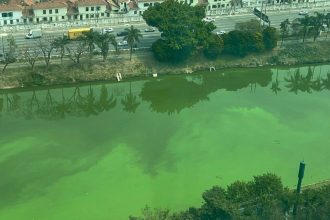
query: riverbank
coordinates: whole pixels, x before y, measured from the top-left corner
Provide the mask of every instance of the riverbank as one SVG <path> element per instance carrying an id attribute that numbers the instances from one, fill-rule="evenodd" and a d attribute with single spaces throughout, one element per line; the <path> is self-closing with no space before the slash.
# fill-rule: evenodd
<path id="1" fill-rule="evenodd" d="M 216 70 L 230 68 L 270 66 L 280 65 L 289 66 L 301 64 L 305 64 L 326 63 L 330 62 L 330 41 L 325 40 L 314 42 L 296 43 L 283 46 L 279 46 L 272 51 L 256 54 L 251 54 L 245 57 L 241 58 L 230 56 L 222 56 L 215 60 L 209 60 L 202 56 L 196 56 L 183 63 L 177 64 L 161 63 L 155 60 L 151 51 L 138 51 L 134 53 L 131 62 L 129 58 L 129 51 L 121 51 L 120 53 L 112 52 L 106 62 L 101 61 L 100 56 L 95 56 L 91 59 L 88 57 L 83 57 L 80 64 L 74 64 L 70 59 L 64 59 L 62 65 L 59 59 L 52 59 L 50 65 L 47 69 L 42 59 L 37 62 L 33 70 L 27 63 L 20 63 L 10 64 L 5 72 L 0 77 L 0 89 L 7 89 L 37 86 L 47 86 L 69 84 L 87 82 L 110 81 L 116 81 L 116 73 L 121 73 L 123 80 L 133 77 L 150 77 L 157 72 L 158 75 L 169 74 L 188 74 L 200 71 L 211 70 Z"/>

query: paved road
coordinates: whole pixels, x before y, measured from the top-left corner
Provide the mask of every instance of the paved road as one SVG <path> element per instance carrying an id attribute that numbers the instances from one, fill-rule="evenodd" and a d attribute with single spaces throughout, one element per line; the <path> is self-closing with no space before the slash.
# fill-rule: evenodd
<path id="1" fill-rule="evenodd" d="M 217 26 L 216 30 L 213 32 L 220 31 L 229 31 L 234 29 L 236 23 L 245 21 L 257 18 L 254 14 L 242 14 L 241 15 L 225 16 L 216 16 L 214 24 Z M 290 10 L 292 11 L 287 11 L 271 12 L 267 13 L 271 22 L 271 26 L 279 28 L 281 22 L 287 18 L 291 20 L 302 16 L 298 15 L 299 10 Z M 134 24 L 135 27 L 140 29 L 143 35 L 142 41 L 138 44 L 138 47 L 150 47 L 154 41 L 160 38 L 160 32 L 157 31 L 153 32 L 144 32 L 144 29 L 148 27 L 144 22 Z M 25 34 L 24 30 L 23 32 L 17 32 L 13 33 L 17 44 L 19 48 L 28 47 L 33 47 L 37 45 L 38 39 L 25 39 Z M 59 29 L 54 30 L 49 29 L 43 31 L 43 39 L 47 36 L 53 36 L 51 37 L 61 36 L 68 31 L 64 29 L 59 30 Z M 124 30 L 128 25 L 117 25 L 115 26 L 111 26 L 114 30 L 114 34 Z M 315 11 L 324 12 L 324 8 L 319 8 L 317 9 L 309 9 L 309 14 L 313 14 Z M 122 41 L 122 37 L 117 37 L 118 42 Z M 4 39 L 4 45 L 6 42 Z M 329 10 L 327 8 L 327 13 Z"/>

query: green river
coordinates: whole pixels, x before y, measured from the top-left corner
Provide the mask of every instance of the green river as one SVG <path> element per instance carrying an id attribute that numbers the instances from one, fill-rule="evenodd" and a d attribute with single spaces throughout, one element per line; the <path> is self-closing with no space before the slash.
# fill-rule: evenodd
<path id="1" fill-rule="evenodd" d="M 187 75 L 175 75 L 121 82 L 46 89 L 0 91 L 0 220 L 127 220 L 129 215 L 139 215 L 142 208 L 146 206 L 167 208 L 178 210 L 201 205 L 201 193 L 215 184 L 225 186 L 236 180 L 250 180 L 256 175 L 271 172 L 281 176 L 284 184 L 289 187 L 294 187 L 297 180 L 298 165 L 302 159 L 307 163 L 303 185 L 330 178 L 330 140 L 329 136 L 330 126 L 330 65 L 286 69 L 282 68 L 235 69 Z"/>

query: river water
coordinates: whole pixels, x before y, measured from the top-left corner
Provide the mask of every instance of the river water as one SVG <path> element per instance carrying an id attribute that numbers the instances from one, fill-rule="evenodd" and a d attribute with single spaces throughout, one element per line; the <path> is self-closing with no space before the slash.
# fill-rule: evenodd
<path id="1" fill-rule="evenodd" d="M 202 204 L 201 193 L 213 185 L 225 186 L 236 180 L 250 180 L 256 175 L 271 172 L 281 176 L 285 186 L 294 187 L 297 180 L 298 165 L 302 159 L 307 163 L 303 185 L 330 178 L 330 141 L 329 137 L 330 123 L 329 113 L 330 65 L 292 68 L 233 69 L 189 75 L 166 76 L 135 81 L 94 85 L 21 91 L 0 91 L 0 219 L 15 220 L 92 220 L 127 220 L 129 215 L 138 215 L 145 205 L 178 210 Z"/>

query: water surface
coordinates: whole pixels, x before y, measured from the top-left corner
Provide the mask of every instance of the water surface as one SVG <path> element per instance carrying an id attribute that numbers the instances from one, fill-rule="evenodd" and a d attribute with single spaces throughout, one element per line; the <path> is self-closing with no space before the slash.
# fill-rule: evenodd
<path id="1" fill-rule="evenodd" d="M 249 180 L 255 175 L 272 172 L 281 176 L 285 185 L 292 187 L 296 185 L 299 160 L 306 160 L 306 174 L 302 183 L 306 184 L 330 178 L 330 162 L 327 158 L 330 154 L 328 132 L 330 128 L 329 111 L 330 65 L 284 69 L 244 69 L 209 72 L 192 75 L 170 76 L 137 81 L 97 85 L 83 85 L 70 88 L 58 88 L 23 91 L 1 91 L 0 99 L 0 219 L 21 220 L 29 219 L 66 220 L 108 219 L 127 220 L 129 215 L 137 215 L 146 204 L 153 207 L 164 207 L 176 210 L 201 205 L 201 192 L 216 184 L 224 186 L 238 179 Z"/>

